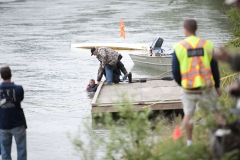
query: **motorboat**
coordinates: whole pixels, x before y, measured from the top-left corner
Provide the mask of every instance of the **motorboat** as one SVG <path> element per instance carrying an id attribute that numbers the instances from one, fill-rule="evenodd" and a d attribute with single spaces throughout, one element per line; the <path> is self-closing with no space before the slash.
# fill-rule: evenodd
<path id="1" fill-rule="evenodd" d="M 173 49 L 170 49 L 166 50 L 162 48 L 162 45 L 164 40 L 160 37 L 156 39 L 155 39 L 150 47 L 149 52 L 150 53 L 142 54 L 129 54 L 134 63 L 134 64 L 158 70 L 165 71 L 171 71 L 171 63 L 172 59 Z"/>

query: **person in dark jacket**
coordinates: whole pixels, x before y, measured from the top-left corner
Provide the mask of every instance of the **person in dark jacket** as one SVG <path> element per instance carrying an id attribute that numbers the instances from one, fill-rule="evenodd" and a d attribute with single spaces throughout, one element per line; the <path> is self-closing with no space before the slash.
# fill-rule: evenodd
<path id="1" fill-rule="evenodd" d="M 21 102 L 24 98 L 24 91 L 22 86 L 14 84 L 11 80 L 12 75 L 9 67 L 2 67 L 0 71 L 1 73 L 1 77 L 3 81 L 0 86 L 0 139 L 2 158 L 3 160 L 11 159 L 11 153 L 12 137 L 16 138 L 15 139 L 16 144 L 17 148 L 17 159 L 20 160 L 26 160 L 27 158 L 26 135 L 26 122 L 23 110 L 21 107 Z"/>
<path id="2" fill-rule="evenodd" d="M 86 89 L 86 91 L 91 92 L 96 92 L 98 85 L 99 84 L 95 84 L 95 80 L 94 79 L 90 79 L 89 83 Z"/>

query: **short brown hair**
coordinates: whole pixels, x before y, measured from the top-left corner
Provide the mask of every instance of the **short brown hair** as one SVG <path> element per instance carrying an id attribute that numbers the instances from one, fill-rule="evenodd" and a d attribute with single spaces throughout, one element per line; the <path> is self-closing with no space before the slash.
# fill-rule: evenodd
<path id="1" fill-rule="evenodd" d="M 197 29 L 197 24 L 196 20 L 192 19 L 188 19 L 184 21 L 183 27 L 190 32 L 190 33 L 195 34 Z"/>
<path id="2" fill-rule="evenodd" d="M 3 80 L 7 80 L 11 78 L 12 77 L 11 70 L 9 66 L 5 66 L 7 67 L 2 67 L 0 71 L 1 72 L 1 76 Z"/>

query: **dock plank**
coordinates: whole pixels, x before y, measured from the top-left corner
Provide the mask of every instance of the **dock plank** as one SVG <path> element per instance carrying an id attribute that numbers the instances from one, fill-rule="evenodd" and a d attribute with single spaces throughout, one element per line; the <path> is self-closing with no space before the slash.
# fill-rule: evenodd
<path id="1" fill-rule="evenodd" d="M 152 110 L 165 110 L 178 109 L 182 109 L 182 105 L 180 99 L 180 88 L 174 81 L 154 80 L 147 80 L 147 82 L 143 83 L 138 82 L 134 83 L 122 83 L 110 85 L 106 85 L 104 82 L 104 85 L 102 81 L 93 99 L 92 104 L 92 113 L 103 112 L 117 112 L 113 105 L 117 104 L 121 105 L 122 99 L 122 95 L 125 95 L 125 98 L 131 102 L 132 102 L 135 107 L 134 110 L 142 110 L 143 106 L 150 105 Z"/>

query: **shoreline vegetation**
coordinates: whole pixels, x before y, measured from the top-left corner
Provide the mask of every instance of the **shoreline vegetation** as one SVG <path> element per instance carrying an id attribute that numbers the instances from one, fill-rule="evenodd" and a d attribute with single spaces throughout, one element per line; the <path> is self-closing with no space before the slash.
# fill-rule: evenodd
<path id="1" fill-rule="evenodd" d="M 217 127 L 214 122 L 214 116 L 210 113 L 200 107 L 199 107 L 195 113 L 193 121 L 194 125 L 193 138 L 193 144 L 189 147 L 186 146 L 186 142 L 184 132 L 181 126 L 182 125 L 182 121 L 181 117 L 174 117 L 170 120 L 162 115 L 154 120 L 149 120 L 150 108 L 142 112 L 132 112 L 132 107 L 131 103 L 127 101 L 125 95 L 121 95 L 125 106 L 115 106 L 119 111 L 119 119 L 115 121 L 110 114 L 98 114 L 97 117 L 101 119 L 102 123 L 98 123 L 93 119 L 93 125 L 89 127 L 89 123 L 85 134 L 89 136 L 91 140 L 88 144 L 84 144 L 80 137 L 83 136 L 75 137 L 73 140 L 74 145 L 82 154 L 85 160 L 105 159 L 144 160 L 157 160 L 161 159 L 168 160 L 200 160 L 211 159 L 211 153 L 209 141 L 210 137 L 210 129 L 213 129 Z M 227 119 L 228 123 L 237 119 L 236 116 L 229 114 L 229 109 L 235 107 L 236 100 L 229 96 L 225 88 L 231 84 L 232 82 L 236 80 L 237 76 L 236 72 L 232 71 L 228 64 L 226 63 L 219 62 L 219 67 L 221 78 L 221 86 L 223 93 L 220 98 L 221 108 L 223 113 Z M 233 34 L 235 38 L 227 43 L 224 47 L 231 53 L 239 53 L 240 49 L 240 13 L 237 9 L 233 8 L 226 12 L 228 17 L 234 24 Z M 174 127 L 178 125 L 181 128 L 183 137 L 175 141 L 172 138 Z M 222 160 L 228 160 L 233 153 L 233 152 L 225 154 Z M 96 157 L 96 152 L 100 150 L 103 154 L 103 158 Z M 104 130 L 104 134 L 98 134 L 98 129 Z M 79 134 L 83 133 L 81 130 Z"/>

